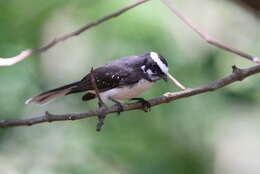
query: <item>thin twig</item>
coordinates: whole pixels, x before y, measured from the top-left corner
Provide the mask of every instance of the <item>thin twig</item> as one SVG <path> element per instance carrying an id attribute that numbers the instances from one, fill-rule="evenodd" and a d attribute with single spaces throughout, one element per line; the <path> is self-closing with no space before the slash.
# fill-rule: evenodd
<path id="1" fill-rule="evenodd" d="M 194 31 L 203 39 L 207 41 L 209 43 L 215 46 L 225 50 L 233 53 L 251 61 L 258 64 L 260 63 L 260 58 L 250 55 L 235 48 L 228 46 L 223 43 L 212 37 L 205 31 L 201 29 L 195 25 L 193 23 L 189 18 L 178 10 L 170 0 L 160 0 L 177 16 Z"/>
<path id="2" fill-rule="evenodd" d="M 118 16 L 131 9 L 139 5 L 148 1 L 150 0 L 139 0 L 135 2 L 130 4 L 123 8 L 100 19 L 94 22 L 89 23 L 84 26 L 81 28 L 75 31 L 62 36 L 55 39 L 46 45 L 38 49 L 32 50 L 29 49 L 21 52 L 19 55 L 13 57 L 7 58 L 0 58 L 0 66 L 10 66 L 15 64 L 35 54 L 39 54 L 44 52 L 55 46 L 57 44 L 68 39 L 78 35 L 86 31 L 91 28 L 96 26 L 113 18 Z"/>
<path id="3" fill-rule="evenodd" d="M 183 85 L 175 78 L 168 72 L 166 73 L 167 75 L 174 84 L 182 90 L 185 90 L 187 88 Z"/>
<path id="4" fill-rule="evenodd" d="M 91 76 L 91 82 L 94 89 L 99 102 L 99 104 L 98 102 L 99 106 L 104 106 L 105 104 L 101 98 L 100 95 L 96 82 L 96 79 L 93 72 L 93 68 L 92 66 L 90 74 Z"/>
<path id="5" fill-rule="evenodd" d="M 91 82 L 93 87 L 95 91 L 95 93 L 98 99 L 98 102 L 99 108 L 106 109 L 109 107 L 105 104 L 100 96 L 99 90 L 98 89 L 96 81 L 97 83 L 97 81 L 94 75 L 93 68 L 92 66 L 90 74 L 91 76 Z M 96 131 L 101 131 L 102 128 L 104 124 L 104 122 L 106 115 L 104 114 L 100 115 L 98 117 L 98 122 L 96 126 Z"/>
<path id="6" fill-rule="evenodd" d="M 258 65 L 245 69 L 240 69 L 233 66 L 233 72 L 229 75 L 225 77 L 208 84 L 195 88 L 188 88 L 182 91 L 177 92 L 173 93 L 167 93 L 161 96 L 155 98 L 148 101 L 153 106 L 159 105 L 163 103 L 168 103 L 179 99 L 196 95 L 216 90 L 223 87 L 235 82 L 236 81 L 240 81 L 247 77 L 255 74 L 260 73 L 260 65 Z M 92 110 L 82 113 L 57 115 L 55 114 L 50 114 L 46 117 L 45 115 L 37 117 L 25 119 L 17 120 L 4 120 L 0 121 L 0 127 L 5 128 L 5 127 L 20 126 L 28 126 L 45 122 L 61 121 L 70 120 L 77 120 L 92 117 L 96 117 L 100 115 L 107 115 L 113 113 L 119 112 L 119 107 L 115 106 L 110 107 L 105 110 L 100 108 L 96 110 Z M 137 102 L 138 103 L 124 104 L 124 111 L 143 109 L 143 105 L 141 103 Z"/>
<path id="7" fill-rule="evenodd" d="M 0 66 L 10 66 L 15 64 L 19 62 L 32 55 L 33 53 L 33 51 L 31 50 L 27 50 L 23 51 L 18 55 L 14 57 L 8 58 L 0 58 Z"/>

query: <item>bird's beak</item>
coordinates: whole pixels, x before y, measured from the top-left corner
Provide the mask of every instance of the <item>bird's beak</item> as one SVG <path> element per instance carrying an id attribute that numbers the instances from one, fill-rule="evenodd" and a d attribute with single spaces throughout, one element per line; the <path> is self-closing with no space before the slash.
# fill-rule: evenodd
<path id="1" fill-rule="evenodd" d="M 165 74 L 167 75 L 166 78 L 168 76 L 176 86 L 183 90 L 187 89 L 176 79 L 168 72 Z"/>

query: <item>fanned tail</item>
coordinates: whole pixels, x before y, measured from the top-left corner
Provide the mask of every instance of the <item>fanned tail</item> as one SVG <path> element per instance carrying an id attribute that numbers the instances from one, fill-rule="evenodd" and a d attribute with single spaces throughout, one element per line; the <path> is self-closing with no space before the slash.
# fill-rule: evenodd
<path id="1" fill-rule="evenodd" d="M 65 96 L 66 94 L 70 93 L 72 88 L 75 87 L 76 87 L 79 82 L 74 82 L 76 83 L 67 84 L 69 85 L 64 86 L 51 90 L 44 92 L 38 95 L 28 99 L 29 100 L 26 100 L 25 104 L 35 103 L 40 104 L 45 104 L 59 97 Z"/>

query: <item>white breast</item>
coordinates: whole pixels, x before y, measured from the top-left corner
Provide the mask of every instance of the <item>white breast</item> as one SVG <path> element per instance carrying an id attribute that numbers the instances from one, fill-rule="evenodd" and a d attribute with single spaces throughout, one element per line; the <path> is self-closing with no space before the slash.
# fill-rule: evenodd
<path id="1" fill-rule="evenodd" d="M 139 95 L 149 89 L 155 83 L 146 80 L 144 79 L 140 80 L 139 81 L 139 82 L 131 86 L 116 88 L 100 93 L 100 95 L 103 100 L 107 100 L 109 98 L 107 97 L 112 97 L 113 99 L 121 101 L 128 100 Z"/>

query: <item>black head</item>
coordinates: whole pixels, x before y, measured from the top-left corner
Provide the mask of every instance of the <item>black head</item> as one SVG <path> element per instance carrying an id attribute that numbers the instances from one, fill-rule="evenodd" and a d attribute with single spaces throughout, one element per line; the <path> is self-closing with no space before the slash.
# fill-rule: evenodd
<path id="1" fill-rule="evenodd" d="M 148 77 L 153 81 L 159 80 L 162 79 L 167 80 L 168 66 L 168 64 L 165 58 L 159 54 L 154 52 L 150 52 L 145 54 L 146 57 L 144 65 L 141 67 L 146 74 L 147 72 Z"/>

